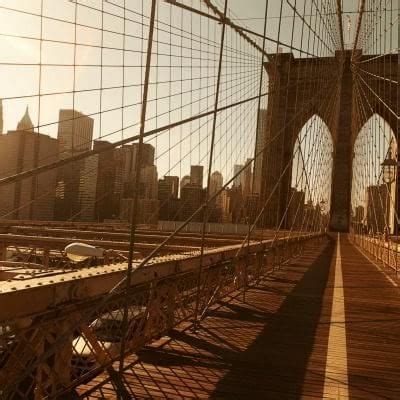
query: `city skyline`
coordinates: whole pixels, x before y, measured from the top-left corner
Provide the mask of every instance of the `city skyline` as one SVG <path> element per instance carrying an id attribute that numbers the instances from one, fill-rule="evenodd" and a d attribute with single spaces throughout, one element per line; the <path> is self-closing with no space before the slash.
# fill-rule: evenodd
<path id="1" fill-rule="evenodd" d="M 56 3 L 44 0 L 21 0 L 17 1 L 1 0 L 0 15 L 4 16 L 3 35 L 0 44 L 0 51 L 3 56 L 0 78 L 0 98 L 4 98 L 4 131 L 14 129 L 15 123 L 28 105 L 34 126 L 42 133 L 53 137 L 57 137 L 58 109 L 76 109 L 94 119 L 93 139 L 113 141 L 138 134 L 143 69 L 142 40 L 148 32 L 134 11 L 148 19 L 150 1 L 129 4 L 126 17 L 130 23 L 121 24 L 122 10 L 110 2 L 94 1 L 88 6 L 85 1 Z M 165 125 L 190 113 L 186 108 L 174 110 L 171 104 L 188 104 L 193 101 L 191 113 L 212 109 L 214 95 L 207 88 L 210 83 L 208 65 L 200 62 L 198 71 L 185 64 L 185 57 L 190 54 L 194 56 L 213 51 L 208 42 L 191 41 L 191 53 L 184 49 L 170 60 L 173 67 L 180 66 L 182 75 L 193 80 L 191 84 L 172 81 L 169 90 L 176 94 L 162 101 L 163 93 L 171 96 L 162 82 L 170 81 L 171 74 L 163 65 L 167 60 L 158 54 L 158 48 L 169 42 L 173 45 L 180 45 L 178 32 L 169 33 L 164 28 L 170 23 L 166 5 L 162 1 L 157 12 L 159 34 L 164 36 L 164 43 L 159 43 L 156 34 L 155 51 L 152 61 L 151 81 L 146 130 Z M 160 134 L 150 140 L 156 148 L 157 165 L 161 175 L 185 175 L 180 172 L 187 169 L 192 165 L 208 165 L 209 150 L 207 146 L 211 136 L 209 120 L 201 124 L 193 124 L 189 127 L 191 134 L 183 140 L 180 129 L 169 130 L 169 135 Z M 248 157 L 253 157 L 256 138 L 256 122 L 249 117 L 255 109 L 248 107 L 241 112 L 242 125 L 233 124 L 228 140 L 221 124 L 217 124 L 216 131 L 217 141 L 213 163 L 227 178 L 231 176 L 235 164 L 242 164 Z M 239 19 L 244 26 L 251 22 L 252 29 L 259 33 L 263 30 L 262 17 L 266 5 L 262 2 L 253 2 L 250 6 L 239 0 L 230 0 L 229 15 L 232 20 Z M 293 18 L 293 12 L 288 4 L 283 4 L 282 12 L 278 4 L 270 1 L 267 35 L 271 40 L 266 42 L 267 51 L 274 53 L 278 48 L 274 40 L 278 37 L 278 17 L 281 12 L 285 21 Z M 204 22 L 192 14 L 185 19 L 178 13 L 173 22 L 182 24 L 184 31 L 199 35 L 205 32 Z M 351 0 L 345 4 L 344 13 L 357 11 L 357 1 Z M 290 30 L 281 30 L 279 34 L 283 43 L 290 43 L 291 36 Z M 180 161 L 178 166 L 165 151 L 166 147 L 178 153 Z M 218 28 L 208 27 L 210 38 L 219 34 Z M 241 88 L 251 94 L 252 80 Z M 293 47 L 299 47 L 300 35 L 294 35 Z M 98 35 L 102 24 L 111 32 Z M 250 76 L 253 72 L 253 64 L 245 73 Z M 226 102 L 225 94 L 220 100 L 223 106 Z M 356 22 L 352 20 L 352 36 Z M 14 77 L 4 81 L 1 76 Z M 187 94 L 189 87 L 192 93 L 191 99 Z M 304 6 L 301 0 L 298 4 L 299 9 Z M 254 81 L 254 95 L 258 88 Z M 213 57 L 213 70 L 217 60 Z M 306 4 L 306 14 L 310 5 Z"/>

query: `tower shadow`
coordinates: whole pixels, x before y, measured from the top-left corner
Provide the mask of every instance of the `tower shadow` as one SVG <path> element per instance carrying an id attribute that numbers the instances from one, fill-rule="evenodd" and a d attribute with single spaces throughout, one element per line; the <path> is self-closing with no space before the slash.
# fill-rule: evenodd
<path id="1" fill-rule="evenodd" d="M 296 399 L 301 398 L 307 374 L 307 386 L 312 386 L 311 390 L 316 398 L 321 398 L 323 389 L 323 373 L 325 366 L 326 353 L 328 338 L 328 324 L 319 324 L 329 272 L 334 250 L 334 241 L 329 238 L 329 243 L 323 251 L 306 271 L 273 316 L 266 316 L 266 322 L 262 331 L 246 350 L 236 354 L 228 372 L 218 383 L 212 395 L 213 398 L 231 398 Z M 318 353 L 310 366 L 310 355 L 315 347 Z M 330 312 L 330 301 L 329 306 L 324 309 L 328 317 Z M 331 297 L 328 289 L 326 296 Z"/>

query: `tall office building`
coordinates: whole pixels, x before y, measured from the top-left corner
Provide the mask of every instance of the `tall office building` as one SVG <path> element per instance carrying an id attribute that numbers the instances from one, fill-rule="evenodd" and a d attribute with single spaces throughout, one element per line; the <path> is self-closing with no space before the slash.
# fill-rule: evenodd
<path id="1" fill-rule="evenodd" d="M 255 151 L 256 157 L 254 163 L 253 174 L 254 172 L 254 186 L 252 189 L 253 193 L 261 194 L 261 182 L 263 178 L 262 176 L 263 156 L 263 151 L 266 141 L 267 114 L 267 110 L 263 109 L 259 109 L 259 117 L 258 128 L 256 134 L 256 153 Z"/>
<path id="2" fill-rule="evenodd" d="M 158 199 L 158 177 L 157 168 L 154 164 L 150 166 L 146 166 L 141 169 L 140 177 L 139 190 L 139 198 L 150 199 Z"/>
<path id="3" fill-rule="evenodd" d="M 244 210 L 243 192 L 239 186 L 234 186 L 228 191 L 229 201 L 229 212 L 231 219 L 231 223 L 239 223 L 243 222 Z"/>
<path id="4" fill-rule="evenodd" d="M 83 151 L 90 150 L 92 146 L 93 130 L 94 120 L 80 112 L 72 109 L 61 109 L 59 112 L 58 135 L 60 154 L 60 158 L 68 157 L 70 153 L 74 153 Z M 67 155 L 63 153 L 67 151 Z"/>
<path id="5" fill-rule="evenodd" d="M 222 174 L 218 171 L 214 171 L 211 175 L 210 180 L 210 190 L 209 188 L 210 196 L 212 196 L 213 195 L 221 189 L 223 185 L 223 178 Z"/>
<path id="6" fill-rule="evenodd" d="M 248 165 L 243 172 L 243 184 L 242 189 L 245 196 L 249 195 L 252 191 L 252 182 L 253 178 L 252 165 L 253 165 L 250 158 L 246 160 L 246 165 Z"/>
<path id="7" fill-rule="evenodd" d="M 59 168 L 57 175 L 56 210 L 55 215 L 56 219 L 63 220 L 96 220 L 95 212 L 97 177 L 99 158 L 97 154 L 71 163 Z M 58 139 L 59 145 L 59 158 L 64 159 L 79 153 L 92 149 L 93 126 L 94 122 L 93 119 L 75 110 L 69 109 L 59 111 Z"/>
<path id="8" fill-rule="evenodd" d="M 191 183 L 190 180 L 191 182 L 191 177 L 188 175 L 186 175 L 181 179 L 180 184 L 180 196 L 182 196 L 182 189 L 187 185 Z"/>
<path id="9" fill-rule="evenodd" d="M 190 183 L 181 188 L 181 220 L 185 220 L 191 216 L 203 203 L 205 199 L 205 190 L 198 184 L 192 184 Z M 194 222 L 199 222 L 203 220 L 203 212 L 199 212 L 192 220 Z"/>
<path id="10" fill-rule="evenodd" d="M 290 197 L 291 200 L 288 209 L 285 223 L 285 227 L 289 229 L 292 228 L 297 229 L 301 229 L 305 223 L 304 219 L 305 205 L 305 191 L 299 191 L 295 188 L 291 188 Z"/>
<path id="11" fill-rule="evenodd" d="M 17 131 L 33 132 L 34 128 L 34 126 L 31 120 L 28 107 L 26 107 L 26 110 L 23 116 L 17 125 Z"/>
<path id="12" fill-rule="evenodd" d="M 190 183 L 194 185 L 200 185 L 202 188 L 203 184 L 203 171 L 204 167 L 201 165 L 191 165 L 190 174 Z"/>
<path id="13" fill-rule="evenodd" d="M 145 143 L 142 148 L 142 154 L 138 184 L 135 187 L 137 160 L 139 148 L 139 143 L 133 143 L 135 144 L 122 146 L 121 151 L 123 158 L 122 178 L 123 186 L 123 194 L 121 202 L 120 217 L 125 220 L 130 220 L 132 213 L 132 208 L 136 189 L 138 192 L 138 198 L 137 223 L 144 224 L 153 224 L 157 223 L 159 211 L 158 188 L 158 177 L 157 168 L 154 164 L 155 150 L 152 145 Z"/>
<path id="14" fill-rule="evenodd" d="M 98 154 L 98 163 L 97 180 L 96 193 L 95 216 L 97 221 L 102 221 L 115 218 L 119 215 L 120 207 L 120 202 L 122 194 L 122 170 L 123 166 L 120 148 L 111 148 Z M 106 148 L 110 143 L 106 141 L 99 140 L 95 140 L 93 144 L 93 149 L 97 149 Z"/>
<path id="15" fill-rule="evenodd" d="M 390 224 L 389 218 L 390 214 L 390 198 L 386 184 L 382 184 L 380 185 L 375 185 L 367 187 L 367 227 L 370 232 L 375 233 L 379 233 L 381 234 L 386 232 L 386 226 Z"/>
<path id="16" fill-rule="evenodd" d="M 58 160 L 58 143 L 56 139 L 33 131 L 33 125 L 27 109 L 23 117 L 19 122 L 15 131 L 10 131 L 6 134 L 0 135 L 0 176 L 3 177 L 29 170 Z M 56 170 L 49 170 L 38 175 L 21 180 L 11 184 L 0 186 L 0 218 L 7 219 L 22 219 L 53 220 L 56 180 Z"/>
<path id="17" fill-rule="evenodd" d="M 235 164 L 234 166 L 234 170 L 233 172 L 235 176 L 233 183 L 234 188 L 235 187 L 237 187 L 241 186 L 241 187 L 243 191 L 244 185 L 244 171 L 242 171 L 240 170 L 244 167 L 243 165 Z"/>
<path id="18" fill-rule="evenodd" d="M 159 220 L 173 220 L 177 217 L 177 213 L 179 204 L 178 198 L 179 184 L 179 176 L 164 176 L 164 178 L 158 181 L 158 199 L 160 203 Z"/>
<path id="19" fill-rule="evenodd" d="M 121 147 L 121 151 L 123 159 L 123 164 L 122 177 L 124 189 L 124 197 L 128 198 L 133 196 L 133 188 L 136 177 L 136 166 L 138 150 L 139 146 L 138 143 L 135 143 L 131 145 L 125 145 Z M 141 169 L 154 166 L 154 160 L 155 150 L 153 146 L 145 143 L 142 149 L 142 156 Z"/>
<path id="20" fill-rule="evenodd" d="M 169 199 L 174 199 L 178 198 L 179 181 L 179 177 L 175 176 L 164 176 L 164 178 L 160 179 L 158 182 L 158 199 L 161 201 Z"/>
<path id="21" fill-rule="evenodd" d="M 224 223 L 231 223 L 232 221 L 232 216 L 230 212 L 230 202 L 229 189 L 224 189 L 221 193 L 221 222 Z"/>
<path id="22" fill-rule="evenodd" d="M 210 200 L 209 205 L 209 222 L 222 222 L 222 197 L 220 192 L 215 199 Z M 223 178 L 222 174 L 218 171 L 214 171 L 211 175 L 210 180 L 210 184 L 209 193 L 210 197 L 211 197 L 221 190 L 223 185 Z"/>

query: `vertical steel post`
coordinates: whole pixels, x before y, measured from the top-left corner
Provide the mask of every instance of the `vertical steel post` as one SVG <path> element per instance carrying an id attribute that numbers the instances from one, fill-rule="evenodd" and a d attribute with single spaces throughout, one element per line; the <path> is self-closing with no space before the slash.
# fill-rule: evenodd
<path id="1" fill-rule="evenodd" d="M 198 325 L 198 319 L 200 296 L 200 290 L 203 266 L 204 249 L 206 225 L 208 218 L 209 207 L 208 203 L 210 191 L 211 171 L 213 159 L 216 125 L 217 116 L 218 112 L 219 92 L 221 77 L 222 62 L 224 46 L 226 22 L 226 17 L 228 0 L 225 0 L 223 19 L 221 20 L 222 26 L 220 48 L 218 70 L 216 86 L 216 91 L 213 116 L 212 134 L 210 148 L 210 155 L 209 160 L 206 193 L 206 198 L 203 207 L 203 212 L 202 237 L 200 255 L 197 282 L 197 287 L 196 300 L 193 324 L 195 330 Z"/>
<path id="2" fill-rule="evenodd" d="M 138 197 L 139 193 L 138 188 L 140 180 L 140 175 L 142 160 L 143 146 L 146 116 L 148 92 L 149 81 L 151 66 L 151 61 L 154 29 L 156 5 L 157 0 L 152 0 L 149 27 L 145 72 L 142 101 L 138 147 L 135 168 L 135 176 L 133 190 L 133 195 L 130 219 L 130 235 L 128 261 L 126 280 L 126 285 L 125 289 L 127 295 L 131 284 L 131 277 L 133 266 L 133 256 L 135 241 L 137 219 Z M 126 295 L 126 302 L 124 306 L 124 312 L 122 324 L 123 328 L 123 334 L 121 344 L 119 366 L 119 373 L 122 377 L 123 370 L 125 347 L 126 349 L 126 336 L 128 325 L 128 298 Z"/>

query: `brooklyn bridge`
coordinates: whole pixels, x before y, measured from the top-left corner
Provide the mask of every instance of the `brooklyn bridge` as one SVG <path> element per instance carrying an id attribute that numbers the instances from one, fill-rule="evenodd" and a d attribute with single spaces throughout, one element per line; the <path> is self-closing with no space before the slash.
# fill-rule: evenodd
<path id="1" fill-rule="evenodd" d="M 400 399 L 400 249 L 399 226 L 400 199 L 398 147 L 399 117 L 399 2 L 391 0 L 0 0 L 0 399 L 186 399 L 203 398 L 254 399 Z"/>

